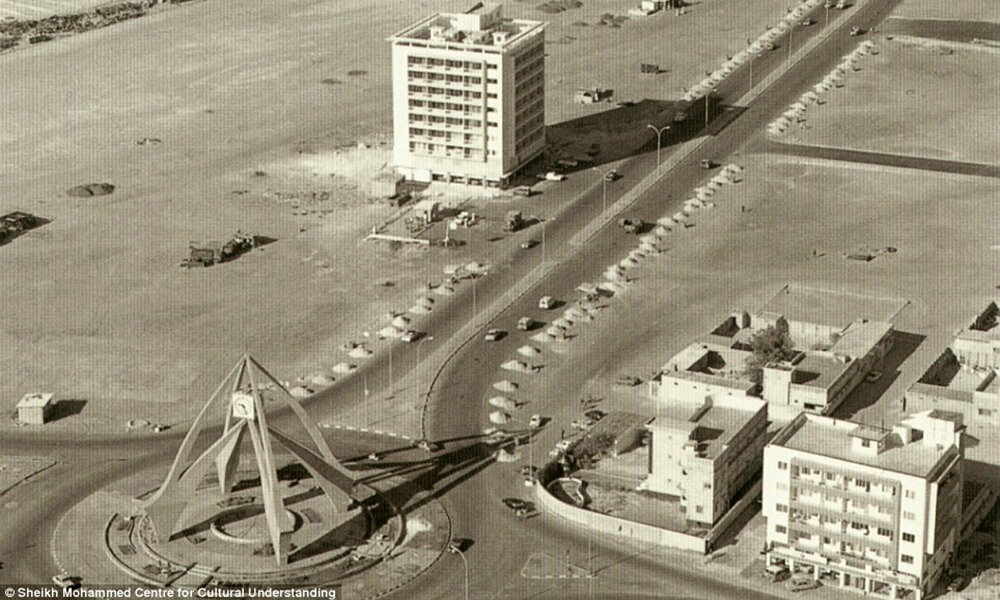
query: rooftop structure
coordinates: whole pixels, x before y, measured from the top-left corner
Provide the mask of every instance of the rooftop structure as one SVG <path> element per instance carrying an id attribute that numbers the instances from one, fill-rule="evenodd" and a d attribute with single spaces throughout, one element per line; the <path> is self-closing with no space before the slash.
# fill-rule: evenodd
<path id="1" fill-rule="evenodd" d="M 544 26 L 542 22 L 503 18 L 501 4 L 488 3 L 477 11 L 462 13 L 439 13 L 423 19 L 392 36 L 394 143 L 394 166 L 405 178 L 422 182 L 439 181 L 491 187 L 505 186 L 519 170 L 538 156 L 544 148 Z"/>
<path id="2" fill-rule="evenodd" d="M 764 451 L 763 515 L 767 518 L 768 565 L 782 564 L 799 569 L 831 584 L 893 599 L 908 591 L 919 600 L 936 584 L 960 540 L 963 498 L 963 416 L 943 411 L 929 411 L 908 417 L 889 430 L 802 412 L 767 445 Z"/>
<path id="3" fill-rule="evenodd" d="M 54 408 L 53 394 L 49 393 L 28 393 L 19 400 L 16 406 L 17 410 L 18 420 L 23 423 L 41 425 L 48 421 Z"/>
<path id="4" fill-rule="evenodd" d="M 707 525 L 715 523 L 730 507 L 735 497 L 759 471 L 764 444 L 766 440 L 767 408 L 764 402 L 755 398 L 722 394 L 704 397 L 700 402 L 693 403 L 680 399 L 669 403 L 666 415 L 659 416 L 646 426 L 653 433 L 650 448 L 650 470 L 644 486 L 650 491 L 679 497 L 689 520 Z"/>

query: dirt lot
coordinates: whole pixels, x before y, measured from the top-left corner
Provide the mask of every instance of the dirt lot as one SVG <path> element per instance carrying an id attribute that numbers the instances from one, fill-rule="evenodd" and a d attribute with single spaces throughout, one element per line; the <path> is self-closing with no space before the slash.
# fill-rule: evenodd
<path id="1" fill-rule="evenodd" d="M 866 57 L 860 64 L 861 71 L 847 73 L 844 88 L 834 88 L 824 95 L 825 105 L 810 105 L 806 118 L 805 129 L 793 128 L 777 139 L 784 141 L 972 162 L 993 163 L 1000 138 L 995 125 L 1000 117 L 1000 108 L 992 100 L 1000 91 L 1000 83 L 993 75 L 1000 64 L 1000 51 L 965 49 L 960 47 L 926 45 L 880 40 L 878 55 Z M 872 111 L 872 105 L 890 107 L 891 110 Z M 972 135 L 960 135 L 967 130 Z"/>
<path id="2" fill-rule="evenodd" d="M 637 412 L 654 410 L 643 386 L 624 388 L 612 386 L 615 376 L 627 372 L 644 378 L 694 339 L 711 330 L 734 310 L 761 307 L 787 283 L 878 297 L 910 300 L 894 321 L 897 330 L 916 335 L 915 349 L 902 364 L 901 372 L 884 374 L 885 400 L 858 413 L 857 419 L 878 424 L 884 416 L 892 423 L 898 415 L 900 394 L 920 375 L 950 341 L 952 334 L 994 296 L 1000 253 L 990 249 L 1000 236 L 992 199 L 1000 189 L 1000 183 L 991 180 L 798 162 L 792 157 L 760 155 L 745 158 L 745 182 L 723 188 L 714 198 L 716 208 L 695 213 L 694 226 L 671 233 L 667 252 L 628 272 L 638 279 L 619 297 L 611 298 L 594 323 L 582 323 L 570 330 L 573 340 L 549 344 L 537 362 L 547 365 L 542 374 L 526 380 L 518 399 L 531 400 L 530 411 L 553 417 L 553 423 L 540 435 L 539 450 L 546 451 L 557 443 L 561 431 L 571 436 L 570 420 L 582 417 L 578 399 L 591 395 L 603 399 L 596 408 Z M 897 246 L 898 251 L 866 263 L 844 259 L 841 253 L 862 246 Z M 579 378 L 581 372 L 594 374 L 590 380 Z"/>
<path id="3" fill-rule="evenodd" d="M 367 175 L 386 163 L 390 108 L 389 47 L 384 38 L 430 11 L 428 6 L 360 0 L 348 3 L 297 0 L 281 3 L 208 1 L 170 9 L 145 18 L 0 55 L 0 76 L 6 92 L 0 99 L 0 210 L 28 210 L 53 221 L 1 248 L 0 284 L 8 307 L 0 321 L 0 397 L 11 399 L 38 388 L 89 401 L 80 416 L 52 426 L 82 428 L 120 427 L 131 418 L 176 422 L 201 401 L 244 348 L 287 380 L 327 371 L 344 357 L 334 351 L 391 308 L 406 309 L 423 283 L 440 277 L 443 263 L 485 258 L 476 246 L 431 261 L 423 250 L 368 245 L 360 240 L 371 225 L 389 216 L 389 209 L 367 203 Z M 744 40 L 784 13 L 784 1 L 769 0 L 747 12 L 737 0 L 722 0 L 691 8 L 686 16 L 663 15 L 613 28 L 594 25 L 602 12 L 625 12 L 622 3 L 604 0 L 555 15 L 540 13 L 532 3 L 508 3 L 509 15 L 549 19 L 549 123 L 599 110 L 569 103 L 572 90 L 589 84 L 616 88 L 621 96 L 670 98 L 720 61 L 727 42 Z M 191 272 L 177 268 L 190 240 L 226 240 L 238 229 L 279 240 L 226 265 Z M 107 181 L 118 187 L 112 195 L 85 199 L 67 198 L 63 191 L 77 184 Z M 628 82 L 639 61 L 659 61 L 668 73 Z M 467 9 L 467 3 L 451 0 L 434 4 L 440 10 Z M 615 49 L 592 60 L 595 47 Z M 395 286 L 373 288 L 372 276 Z M 738 8 L 739 20 L 724 17 Z M 359 140 L 373 147 L 358 151 Z"/>

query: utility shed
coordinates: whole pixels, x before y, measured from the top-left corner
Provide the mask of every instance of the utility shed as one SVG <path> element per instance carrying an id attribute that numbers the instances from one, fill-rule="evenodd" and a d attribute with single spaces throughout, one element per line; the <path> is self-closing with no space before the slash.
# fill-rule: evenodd
<path id="1" fill-rule="evenodd" d="M 37 425 L 43 425 L 50 417 L 54 409 L 53 394 L 49 393 L 28 393 L 17 404 L 17 408 L 18 420 L 23 423 Z"/>

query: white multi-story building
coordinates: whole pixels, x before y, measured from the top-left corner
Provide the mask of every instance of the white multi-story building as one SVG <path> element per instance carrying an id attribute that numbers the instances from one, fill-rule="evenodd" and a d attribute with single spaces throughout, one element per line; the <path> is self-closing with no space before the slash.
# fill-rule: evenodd
<path id="1" fill-rule="evenodd" d="M 422 182 L 439 181 L 492 187 L 505 186 L 519 170 L 541 154 L 545 145 L 544 114 L 544 22 L 503 18 L 500 4 L 490 4 L 473 13 L 435 14 L 391 36 L 392 51 L 394 140 L 393 162 L 398 173 L 408 179 Z"/>
<path id="2" fill-rule="evenodd" d="M 771 441 L 764 450 L 763 513 L 767 521 L 768 565 L 781 564 L 811 573 L 815 579 L 878 597 L 894 599 L 907 596 L 920 600 L 936 584 L 960 541 L 964 482 L 961 414 L 930 410 L 905 419 L 889 430 L 807 413 L 800 414 Z"/>

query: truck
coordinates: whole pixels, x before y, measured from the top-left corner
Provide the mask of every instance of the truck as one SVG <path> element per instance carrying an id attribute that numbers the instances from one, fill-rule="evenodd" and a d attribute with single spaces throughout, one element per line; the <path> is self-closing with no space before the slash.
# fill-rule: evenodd
<path id="1" fill-rule="evenodd" d="M 516 231 L 522 227 L 524 223 L 522 212 L 517 210 L 512 210 L 507 212 L 504 223 L 504 230 L 511 232 Z"/>

